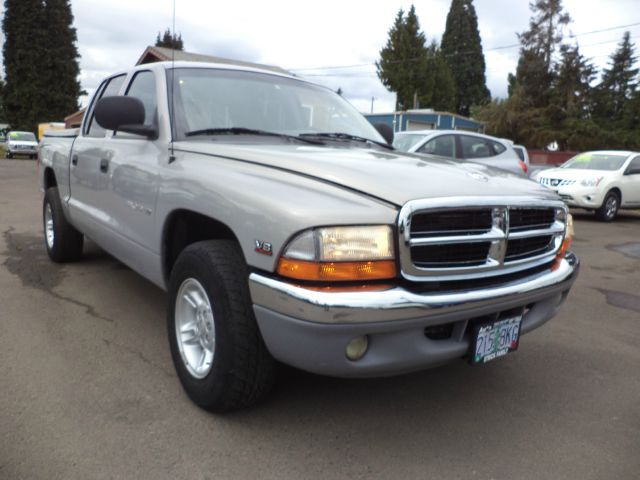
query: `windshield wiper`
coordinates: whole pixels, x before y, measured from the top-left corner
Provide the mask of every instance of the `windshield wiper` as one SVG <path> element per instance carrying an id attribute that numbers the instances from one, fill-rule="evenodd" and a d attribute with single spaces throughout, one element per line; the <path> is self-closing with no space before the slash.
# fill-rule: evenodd
<path id="1" fill-rule="evenodd" d="M 315 132 L 313 133 L 304 133 L 299 135 L 299 137 L 312 138 L 314 137 L 319 138 L 325 138 L 339 140 L 344 140 L 372 144 L 391 150 L 395 150 L 392 146 L 386 143 L 358 136 L 340 132 Z"/>
<path id="2" fill-rule="evenodd" d="M 203 135 L 250 135 L 269 136 L 282 138 L 290 140 L 301 141 L 309 144 L 320 145 L 323 143 L 322 142 L 296 136 L 267 131 L 265 130 L 253 129 L 242 127 L 229 127 L 227 128 L 211 128 L 195 130 L 187 132 L 185 136 L 189 137 Z"/>

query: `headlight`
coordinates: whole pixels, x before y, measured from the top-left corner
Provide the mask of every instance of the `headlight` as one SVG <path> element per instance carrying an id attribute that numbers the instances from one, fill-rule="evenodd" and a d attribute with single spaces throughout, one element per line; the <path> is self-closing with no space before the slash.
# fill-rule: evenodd
<path id="1" fill-rule="evenodd" d="M 602 181 L 603 177 L 592 177 L 590 178 L 586 178 L 582 180 L 580 184 L 583 186 L 587 187 L 591 187 L 598 186 L 601 181 Z"/>
<path id="2" fill-rule="evenodd" d="M 286 246 L 278 265 L 278 273 L 285 276 L 302 280 L 321 281 L 352 281 L 388 279 L 396 276 L 393 234 L 391 227 L 386 225 L 372 226 L 324 227 L 305 231 L 298 235 Z"/>

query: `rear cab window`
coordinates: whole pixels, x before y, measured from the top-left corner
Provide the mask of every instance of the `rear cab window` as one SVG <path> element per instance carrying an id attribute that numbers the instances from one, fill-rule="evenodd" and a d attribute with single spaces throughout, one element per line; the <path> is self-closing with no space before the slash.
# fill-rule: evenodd
<path id="1" fill-rule="evenodd" d="M 95 121 L 94 114 L 95 105 L 99 99 L 109 96 L 114 96 L 118 94 L 126 76 L 125 73 L 117 76 L 109 78 L 103 82 L 93 100 L 86 115 L 87 120 L 85 123 L 83 131 L 84 136 L 100 138 L 105 136 L 106 130 L 103 128 Z"/>

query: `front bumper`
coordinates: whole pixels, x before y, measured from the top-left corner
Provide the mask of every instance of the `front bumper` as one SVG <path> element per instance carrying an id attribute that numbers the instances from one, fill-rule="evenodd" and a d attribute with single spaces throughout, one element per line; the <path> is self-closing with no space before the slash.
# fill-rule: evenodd
<path id="1" fill-rule="evenodd" d="M 416 294 L 400 287 L 378 292 L 336 292 L 311 290 L 255 273 L 250 275 L 249 281 L 256 319 L 268 349 L 276 359 L 307 371 L 339 377 L 371 377 L 397 374 L 435 366 L 466 355 L 470 346 L 470 325 L 475 321 L 496 319 L 503 313 L 519 309 L 524 312 L 521 327 L 521 335 L 540 326 L 554 316 L 566 297 L 579 272 L 579 260 L 570 252 L 559 264 L 558 268 L 496 287 L 428 294 Z M 369 339 L 369 347 L 364 357 L 357 361 L 348 360 L 344 349 L 352 339 L 366 334 Z M 434 340 L 425 335 L 425 328 L 451 324 L 451 334 L 449 338 Z"/>
<path id="2" fill-rule="evenodd" d="M 584 187 L 576 185 L 559 187 L 557 192 L 568 206 L 590 209 L 597 209 L 603 204 L 605 190 L 593 187 Z"/>

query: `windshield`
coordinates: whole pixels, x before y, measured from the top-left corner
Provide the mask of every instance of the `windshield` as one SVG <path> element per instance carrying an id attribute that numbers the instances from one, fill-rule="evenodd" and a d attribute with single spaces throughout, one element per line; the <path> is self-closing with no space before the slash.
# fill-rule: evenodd
<path id="1" fill-rule="evenodd" d="M 383 142 L 384 140 L 370 123 L 350 104 L 332 91 L 299 80 L 262 73 L 230 70 L 194 68 L 178 68 L 174 71 L 174 136 L 181 140 L 187 138 L 187 133 L 215 134 L 215 129 L 248 129 L 290 135 L 337 132 Z M 168 85 L 172 82 L 172 70 L 167 73 Z"/>
<path id="2" fill-rule="evenodd" d="M 574 169 L 596 170 L 611 171 L 617 170 L 621 168 L 628 157 L 627 155 L 622 155 L 598 153 L 593 153 L 587 152 L 576 156 L 567 161 L 561 168 Z"/>
<path id="3" fill-rule="evenodd" d="M 9 140 L 12 141 L 25 141 L 36 142 L 36 138 L 34 134 L 30 132 L 10 132 L 9 135 Z"/>
<path id="4" fill-rule="evenodd" d="M 408 152 L 413 147 L 417 144 L 425 139 L 429 135 L 407 134 L 400 134 L 396 135 L 393 141 L 393 147 L 401 151 Z"/>

